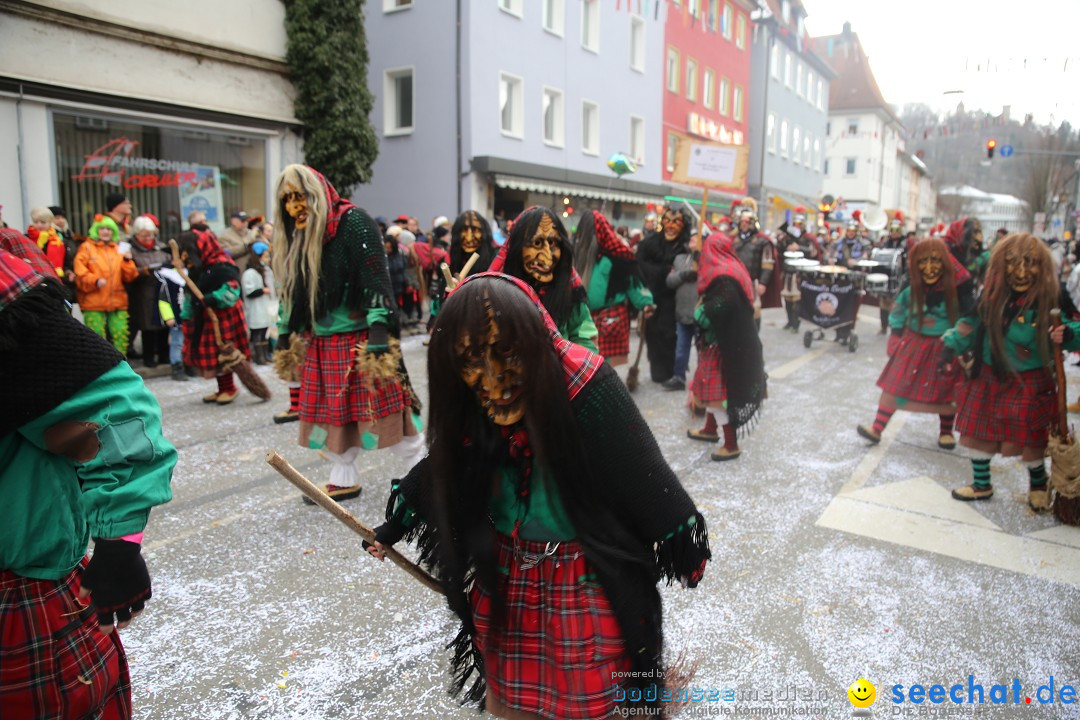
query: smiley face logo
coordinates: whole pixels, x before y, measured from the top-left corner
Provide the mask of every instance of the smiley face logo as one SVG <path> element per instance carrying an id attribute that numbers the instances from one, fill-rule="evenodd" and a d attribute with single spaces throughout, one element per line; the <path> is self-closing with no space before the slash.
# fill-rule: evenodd
<path id="1" fill-rule="evenodd" d="M 873 684 L 866 680 L 861 678 L 848 687 L 848 697 L 853 706 L 857 708 L 867 708 L 874 703 L 876 696 L 876 690 Z"/>

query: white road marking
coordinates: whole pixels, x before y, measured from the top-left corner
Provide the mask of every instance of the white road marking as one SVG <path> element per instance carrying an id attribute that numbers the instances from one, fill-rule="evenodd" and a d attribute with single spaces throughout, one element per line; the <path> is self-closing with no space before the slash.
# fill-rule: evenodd
<path id="1" fill-rule="evenodd" d="M 809 351 L 799 357 L 787 362 L 775 369 L 768 371 L 769 380 L 779 380 L 787 378 L 797 370 L 812 361 L 826 352 L 826 346 L 821 348 Z"/>
<path id="2" fill-rule="evenodd" d="M 880 463 L 888 449 L 891 445 L 900 431 L 907 422 L 907 414 L 899 412 L 894 415 L 884 431 L 880 443 L 869 450 L 855 469 L 847 482 L 840 490 L 840 494 L 847 494 L 855 491 L 863 486 Z"/>

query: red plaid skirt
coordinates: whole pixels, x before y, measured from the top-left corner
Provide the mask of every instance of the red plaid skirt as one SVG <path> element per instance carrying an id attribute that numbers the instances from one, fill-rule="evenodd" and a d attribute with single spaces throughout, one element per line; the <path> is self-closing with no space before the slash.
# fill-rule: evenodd
<path id="1" fill-rule="evenodd" d="M 698 361 L 691 387 L 691 392 L 697 405 L 703 405 L 709 407 L 724 407 L 727 400 L 726 385 L 721 371 L 722 361 L 719 345 L 708 344 L 699 338 L 697 345 L 698 349 Z"/>
<path id="2" fill-rule="evenodd" d="M 611 717 L 616 707 L 614 692 L 619 679 L 612 674 L 631 669 L 618 623 L 604 592 L 592 575 L 580 542 L 564 540 L 553 554 L 531 569 L 523 570 L 521 557 L 516 558 L 511 538 L 499 534 L 497 553 L 503 594 L 506 604 L 505 627 L 497 634 L 491 626 L 491 596 L 476 584 L 470 595 L 478 649 L 483 653 L 488 691 L 498 701 L 509 708 L 550 718 L 577 720 Z M 519 552 L 543 555 L 546 542 L 519 541 Z"/>
<path id="3" fill-rule="evenodd" d="M 96 614 L 77 600 L 83 567 L 78 567 L 61 580 L 50 581 L 25 578 L 8 571 L 0 571 L 0 717 L 13 719 L 66 720 L 71 718 L 126 719 L 131 717 L 130 681 L 127 660 L 117 631 L 105 636 L 97 630 Z"/>
<path id="4" fill-rule="evenodd" d="M 953 402 L 955 385 L 958 379 L 954 373 L 944 373 L 937 370 L 942 346 L 939 337 L 923 335 L 908 329 L 900 339 L 898 347 L 888 360 L 877 382 L 878 386 L 885 392 L 909 401 L 933 404 L 947 404 Z"/>
<path id="5" fill-rule="evenodd" d="M 599 354 L 609 359 L 614 358 L 622 358 L 624 363 L 629 353 L 630 316 L 627 304 L 623 302 L 591 313 L 593 320 L 598 330 L 597 343 Z"/>
<path id="6" fill-rule="evenodd" d="M 202 332 L 199 337 L 195 337 L 195 319 L 184 321 L 183 326 L 184 337 L 183 360 L 185 364 L 203 371 L 204 377 L 212 377 L 217 374 L 219 350 L 216 341 L 212 321 L 204 308 Z M 242 301 L 230 308 L 213 310 L 219 322 L 223 342 L 227 343 L 231 342 L 245 357 L 250 358 L 249 333 L 245 319 Z"/>
<path id="7" fill-rule="evenodd" d="M 1042 448 L 1047 445 L 1049 428 L 1056 413 L 1056 394 L 1054 381 L 1049 371 L 1044 368 L 1008 375 L 1005 381 L 998 380 L 990 368 L 983 365 L 977 378 L 957 385 L 957 400 L 958 410 L 955 429 L 961 436 L 994 443 L 1011 443 L 1021 447 Z"/>
<path id="8" fill-rule="evenodd" d="M 354 423 L 367 423 L 402 412 L 406 405 L 401 385 L 397 380 L 380 380 L 368 381 L 360 376 L 355 367 L 354 349 L 358 343 L 367 341 L 367 330 L 354 332 L 312 337 L 307 349 L 302 374 L 299 416 L 302 421 L 339 427 Z"/>

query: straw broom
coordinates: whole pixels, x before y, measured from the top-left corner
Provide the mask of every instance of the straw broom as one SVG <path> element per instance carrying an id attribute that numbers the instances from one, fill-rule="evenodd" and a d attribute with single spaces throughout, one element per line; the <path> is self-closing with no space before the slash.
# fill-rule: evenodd
<path id="1" fill-rule="evenodd" d="M 646 327 L 646 318 L 643 313 L 640 319 L 639 324 L 639 330 L 640 340 L 634 363 L 629 370 L 626 381 L 626 385 L 629 392 L 634 392 L 637 388 L 639 384 L 639 364 L 642 356 L 642 352 L 646 344 L 645 325 Z"/>
<path id="2" fill-rule="evenodd" d="M 1054 351 L 1055 359 L 1058 396 L 1058 415 L 1056 424 L 1051 428 L 1051 435 L 1049 439 L 1049 452 L 1051 459 L 1051 473 L 1048 488 L 1051 492 L 1053 513 L 1058 520 L 1067 525 L 1080 526 L 1080 446 L 1070 432 L 1067 419 L 1066 380 L 1064 370 L 1063 350 L 1058 345 Z M 1053 309 L 1051 313 L 1052 324 L 1056 327 L 1062 324 L 1060 309 Z"/>

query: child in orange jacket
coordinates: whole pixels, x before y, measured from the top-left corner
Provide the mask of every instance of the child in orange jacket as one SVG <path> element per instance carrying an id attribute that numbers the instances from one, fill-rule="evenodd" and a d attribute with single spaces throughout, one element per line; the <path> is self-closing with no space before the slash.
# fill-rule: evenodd
<path id="1" fill-rule="evenodd" d="M 90 229 L 89 240 L 83 243 L 76 254 L 74 265 L 78 303 L 82 309 L 86 326 L 102 337 L 109 339 L 117 350 L 126 355 L 129 341 L 128 312 L 128 297 L 124 285 L 137 277 L 138 271 L 133 261 L 130 247 L 121 253 L 118 243 L 122 236 L 113 218 L 99 215 Z"/>

